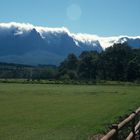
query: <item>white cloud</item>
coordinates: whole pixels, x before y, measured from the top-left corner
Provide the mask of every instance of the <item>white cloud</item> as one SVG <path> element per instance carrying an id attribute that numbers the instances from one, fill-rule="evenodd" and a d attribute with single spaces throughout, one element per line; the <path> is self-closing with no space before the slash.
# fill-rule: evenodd
<path id="1" fill-rule="evenodd" d="M 8 29 L 7 28 L 9 29 L 10 28 L 17 28 L 21 30 L 30 30 L 34 28 L 35 27 L 31 24 L 27 23 L 21 23 L 12 22 L 8 23 L 0 23 L 0 28 Z"/>
<path id="2" fill-rule="evenodd" d="M 19 30 L 24 30 L 28 31 L 34 29 L 36 29 L 39 33 L 46 32 L 53 32 L 51 33 L 56 32 L 60 33 L 63 32 L 68 32 L 69 33 L 68 29 L 64 27 L 58 28 L 51 28 L 39 26 L 35 26 L 29 23 L 21 23 L 11 22 L 9 23 L 0 23 L 0 28 L 7 29 L 17 28 Z"/>

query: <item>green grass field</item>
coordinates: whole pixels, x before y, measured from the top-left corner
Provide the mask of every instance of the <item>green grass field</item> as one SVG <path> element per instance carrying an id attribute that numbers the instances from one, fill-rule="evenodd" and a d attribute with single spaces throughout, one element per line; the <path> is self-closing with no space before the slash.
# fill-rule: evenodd
<path id="1" fill-rule="evenodd" d="M 125 114 L 130 112 L 130 110 L 135 109 L 140 105 L 140 86 L 109 86 L 73 85 L 65 85 L 33 84 L 0 84 L 0 140 L 87 140 L 91 136 L 95 134 L 99 133 L 106 129 L 106 125 L 107 126 L 117 120 L 119 116 L 123 116 Z"/>

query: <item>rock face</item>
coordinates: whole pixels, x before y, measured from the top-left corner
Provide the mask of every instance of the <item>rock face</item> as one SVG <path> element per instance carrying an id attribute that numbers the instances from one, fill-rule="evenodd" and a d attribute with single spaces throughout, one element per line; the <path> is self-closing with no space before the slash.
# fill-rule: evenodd
<path id="1" fill-rule="evenodd" d="M 101 37 L 93 35 L 81 34 L 74 34 L 69 32 L 68 29 L 64 28 L 50 28 L 44 27 L 34 26 L 30 24 L 18 23 L 0 23 L 0 61 L 3 62 L 7 62 L 36 65 L 39 64 L 59 64 L 69 53 L 73 53 L 77 55 L 79 55 L 82 51 L 87 50 L 95 50 L 99 52 L 103 51 L 105 48 L 110 46 L 114 44 L 115 43 L 128 43 L 131 47 L 138 48 L 140 47 L 140 37 L 107 37 Z"/>

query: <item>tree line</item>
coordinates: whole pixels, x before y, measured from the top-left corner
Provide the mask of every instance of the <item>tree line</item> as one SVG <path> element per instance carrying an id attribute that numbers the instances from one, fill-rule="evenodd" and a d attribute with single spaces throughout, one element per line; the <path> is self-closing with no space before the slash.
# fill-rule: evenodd
<path id="1" fill-rule="evenodd" d="M 80 56 L 78 58 L 73 54 L 68 55 L 68 57 L 60 64 L 59 69 L 59 76 L 62 77 L 66 77 L 71 79 L 88 80 L 103 80 L 122 81 L 131 81 L 140 80 L 140 49 L 133 49 L 126 44 L 114 44 L 113 46 L 108 48 L 104 51 L 100 53 L 99 53 L 95 51 L 86 51 L 82 52 Z"/>
<path id="2" fill-rule="evenodd" d="M 0 78 L 21 78 L 29 80 L 39 80 L 43 79 L 56 80 L 73 80 L 84 81 L 82 80 L 89 81 L 103 80 L 118 81 L 140 81 L 140 49 L 133 49 L 126 44 L 114 44 L 113 46 L 108 48 L 104 51 L 100 52 L 100 53 L 96 51 L 84 51 L 79 55 L 81 56 L 77 56 L 73 54 L 69 54 L 65 60 L 58 66 L 49 65 L 30 66 L 20 65 L 16 65 L 16 64 L 12 67 L 7 67 L 11 65 L 9 64 L 5 65 L 5 67 L 4 67 L 1 62 L 0 67 Z"/>
<path id="3" fill-rule="evenodd" d="M 31 80 L 34 81 L 32 80 L 50 79 L 54 79 L 56 76 L 57 67 L 54 65 L 44 65 L 32 66 L 19 64 L 7 63 L 0 63 L 0 79 L 25 79 L 29 81 Z"/>

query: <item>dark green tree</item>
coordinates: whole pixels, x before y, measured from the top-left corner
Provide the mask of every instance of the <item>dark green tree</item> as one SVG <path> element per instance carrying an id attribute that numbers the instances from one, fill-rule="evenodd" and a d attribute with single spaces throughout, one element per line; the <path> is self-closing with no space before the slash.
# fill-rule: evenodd
<path id="1" fill-rule="evenodd" d="M 71 79 L 77 79 L 77 71 L 79 62 L 78 61 L 78 57 L 77 59 L 76 55 L 72 54 L 69 54 L 67 58 L 61 63 L 58 69 L 60 70 L 58 70 L 59 72 L 59 77 L 66 77 L 66 76 L 63 75 L 69 75 L 67 77 L 69 77 Z"/>
<path id="2" fill-rule="evenodd" d="M 97 51 L 92 51 L 88 52 L 86 51 L 82 53 L 79 58 L 80 58 L 79 67 L 78 73 L 80 78 L 80 79 L 84 79 L 88 80 L 87 79 L 91 80 L 95 80 L 97 76 L 97 70 L 98 66 L 97 68 L 99 57 L 99 53 L 95 52 Z"/>
<path id="3" fill-rule="evenodd" d="M 115 44 L 111 47 L 106 49 L 105 52 L 102 53 L 100 61 L 101 65 L 100 64 L 100 69 L 103 69 L 102 74 L 103 75 L 105 75 L 101 77 L 104 77 L 109 80 L 125 80 L 125 76 L 127 64 L 132 58 L 133 57 L 133 53 L 132 49 L 125 44 Z"/>

